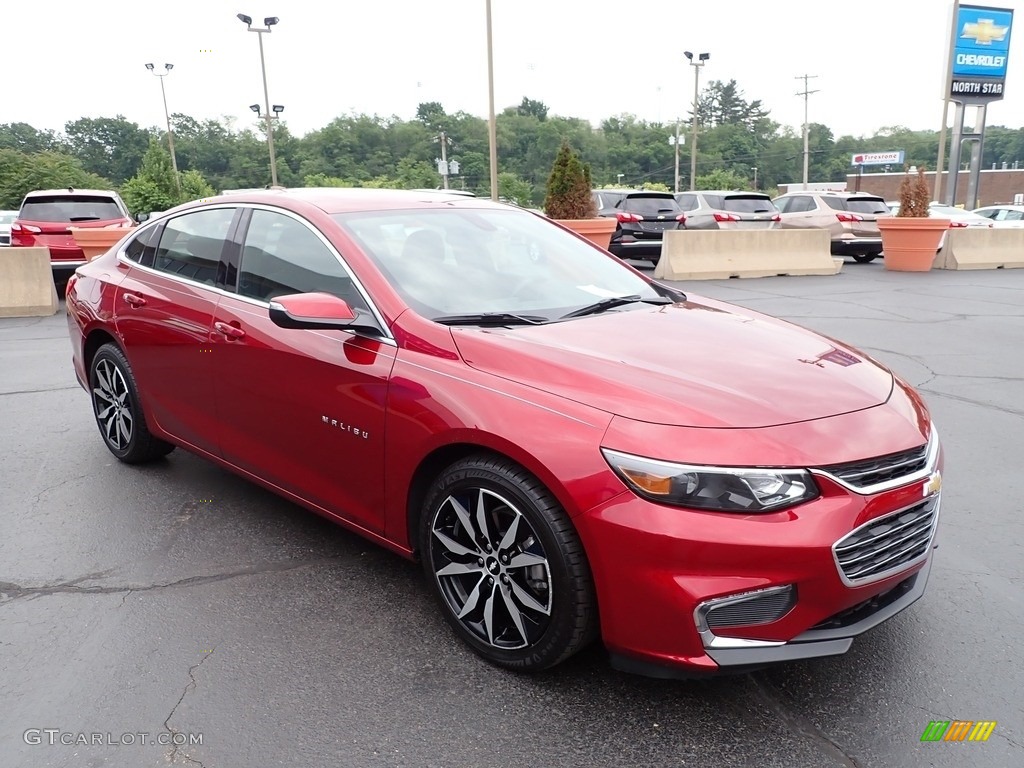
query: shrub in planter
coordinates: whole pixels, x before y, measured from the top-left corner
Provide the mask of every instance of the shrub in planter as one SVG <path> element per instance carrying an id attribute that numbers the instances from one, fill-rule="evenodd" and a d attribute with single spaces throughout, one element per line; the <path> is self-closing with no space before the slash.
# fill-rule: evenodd
<path id="1" fill-rule="evenodd" d="M 899 189 L 899 211 L 895 217 L 879 217 L 877 223 L 881 236 L 886 270 L 925 272 L 931 269 L 943 236 L 950 224 L 949 219 L 930 217 L 930 193 L 924 174 L 924 167 L 918 167 L 916 177 L 908 169 Z"/>
<path id="2" fill-rule="evenodd" d="M 545 211 L 549 217 L 559 220 L 575 220 L 593 218 L 597 215 L 596 207 L 592 197 L 588 171 L 567 142 L 563 142 L 558 152 L 549 177 L 545 202 Z"/>

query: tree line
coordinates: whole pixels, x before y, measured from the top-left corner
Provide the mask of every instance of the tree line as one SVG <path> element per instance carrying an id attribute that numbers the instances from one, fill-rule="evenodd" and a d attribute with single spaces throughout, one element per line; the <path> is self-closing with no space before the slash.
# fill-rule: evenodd
<path id="1" fill-rule="evenodd" d="M 225 189 L 262 187 L 271 183 L 264 123 L 238 126 L 232 118 L 199 120 L 177 112 L 171 116 L 179 178 L 173 177 L 164 130 L 140 126 L 122 116 L 80 119 L 68 122 L 61 133 L 20 123 L 0 124 L 0 206 L 15 209 L 29 189 L 68 187 L 119 189 L 133 212 L 156 210 Z M 441 185 L 436 162 L 441 132 L 449 138 L 448 158 L 459 162 L 459 174 L 450 177 L 450 185 L 488 196 L 490 191 L 487 120 L 462 112 L 448 113 L 440 102 L 424 102 L 411 120 L 355 113 L 342 116 L 300 137 L 292 134 L 283 120 L 273 126 L 279 183 L 285 186 L 361 186 L 432 189 Z M 596 128 L 584 119 L 551 115 L 543 102 L 524 97 L 520 104 L 506 108 L 497 117 L 500 195 L 525 205 L 542 205 L 552 165 L 562 141 L 567 141 L 590 168 L 595 186 L 618 185 L 670 189 L 675 181 L 675 133 L 686 136 L 678 157 L 682 188 L 689 188 L 691 114 L 683 123 L 645 121 L 627 113 L 608 117 Z M 770 190 L 802 178 L 803 135 L 774 121 L 760 100 L 747 100 L 735 80 L 710 82 L 698 98 L 697 187 L 752 189 Z M 937 156 L 938 132 L 890 126 L 869 137 L 838 136 L 821 122 L 809 126 L 809 181 L 845 180 L 853 153 L 904 150 L 908 164 L 932 166 Z M 988 127 L 982 167 L 1024 161 L 1024 128 Z"/>

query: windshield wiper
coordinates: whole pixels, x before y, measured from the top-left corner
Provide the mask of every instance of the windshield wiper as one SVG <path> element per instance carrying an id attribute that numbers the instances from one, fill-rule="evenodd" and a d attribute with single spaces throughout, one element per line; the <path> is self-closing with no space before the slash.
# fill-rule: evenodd
<path id="1" fill-rule="evenodd" d="M 625 296 L 617 296 L 606 298 L 563 315 L 561 319 L 566 319 L 600 313 L 613 308 L 629 304 L 642 302 L 643 303 L 659 305 L 674 303 L 672 299 L 665 297 L 655 297 L 643 298 L 639 295 L 629 295 Z"/>
<path id="2" fill-rule="evenodd" d="M 549 318 L 535 315 L 522 315 L 511 313 L 489 312 L 487 313 L 450 315 L 433 318 L 434 322 L 447 325 L 507 326 L 512 325 L 535 325 L 549 322 Z"/>

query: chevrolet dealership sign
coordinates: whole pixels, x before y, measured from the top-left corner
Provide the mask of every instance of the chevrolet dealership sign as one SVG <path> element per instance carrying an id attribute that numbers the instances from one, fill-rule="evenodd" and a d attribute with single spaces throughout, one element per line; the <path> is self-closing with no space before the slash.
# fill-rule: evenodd
<path id="1" fill-rule="evenodd" d="M 1013 15 L 1013 10 L 960 4 L 954 23 L 954 40 L 950 66 L 950 97 L 959 101 L 985 101 L 1002 99 L 1004 92 Z"/>

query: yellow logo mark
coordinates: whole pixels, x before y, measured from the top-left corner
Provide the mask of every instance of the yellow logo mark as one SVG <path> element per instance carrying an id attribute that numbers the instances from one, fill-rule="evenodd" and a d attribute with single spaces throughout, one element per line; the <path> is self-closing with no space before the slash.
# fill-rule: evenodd
<path id="1" fill-rule="evenodd" d="M 979 18 L 976 23 L 965 23 L 961 35 L 961 39 L 973 39 L 980 45 L 991 45 L 992 41 L 1001 42 L 1005 39 L 1010 27 L 995 26 L 993 19 L 987 19 Z"/>
<path id="2" fill-rule="evenodd" d="M 927 497 L 938 494 L 942 486 L 942 481 L 941 472 L 935 471 L 924 484 L 923 489 L 923 496 Z"/>

